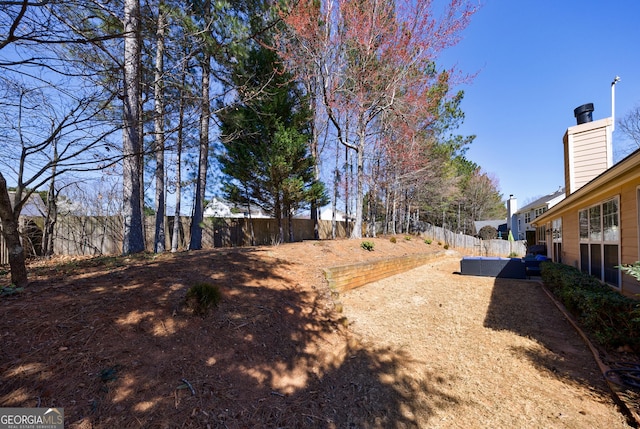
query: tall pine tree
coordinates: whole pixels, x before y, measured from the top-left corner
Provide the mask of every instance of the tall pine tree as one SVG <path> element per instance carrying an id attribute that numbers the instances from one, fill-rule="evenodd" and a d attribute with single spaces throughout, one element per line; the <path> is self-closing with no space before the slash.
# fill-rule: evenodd
<path id="1" fill-rule="evenodd" d="M 324 186 L 314 178 L 314 159 L 309 155 L 310 123 L 311 117 L 307 102 L 290 74 L 284 72 L 277 54 L 272 50 L 257 44 L 250 48 L 245 59 L 237 64 L 234 76 L 234 84 L 242 93 L 235 102 L 220 110 L 221 134 L 224 151 L 218 158 L 222 172 L 228 179 L 224 190 L 226 199 L 243 206 L 257 205 L 278 220 L 279 242 L 284 241 L 283 218 L 289 218 L 289 242 L 294 239 L 291 224 L 291 217 L 297 209 L 308 206 L 313 199 L 326 200 Z"/>

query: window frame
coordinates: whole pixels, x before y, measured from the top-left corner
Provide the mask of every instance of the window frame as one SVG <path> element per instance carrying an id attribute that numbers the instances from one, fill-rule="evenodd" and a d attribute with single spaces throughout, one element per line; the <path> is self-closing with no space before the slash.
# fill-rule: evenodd
<path id="1" fill-rule="evenodd" d="M 622 275 L 619 267 L 621 258 L 620 211 L 620 196 L 616 195 L 600 202 L 584 208 L 578 211 L 578 227 L 580 262 L 581 271 L 588 273 L 617 289 L 621 288 Z M 617 267 L 616 282 L 607 281 L 607 273 L 611 274 L 611 268 L 607 268 L 606 261 L 610 255 L 611 246 L 617 246 L 617 260 L 613 267 Z M 615 220 L 609 224 L 615 225 L 614 238 L 605 232 L 605 215 Z M 612 204 L 616 209 L 606 211 L 604 207 L 610 207 Z M 582 266 L 588 261 L 588 267 Z M 589 255 L 584 255 L 585 250 Z"/>
<path id="2" fill-rule="evenodd" d="M 551 223 L 551 232 L 553 253 L 552 254 L 553 261 L 558 263 L 562 263 L 562 217 L 558 217 L 560 218 L 553 219 Z"/>

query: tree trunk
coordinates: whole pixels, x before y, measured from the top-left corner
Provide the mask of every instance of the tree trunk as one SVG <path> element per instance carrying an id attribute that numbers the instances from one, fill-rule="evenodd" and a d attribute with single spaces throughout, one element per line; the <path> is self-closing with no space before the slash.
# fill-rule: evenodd
<path id="1" fill-rule="evenodd" d="M 205 53 L 202 63 L 202 83 L 200 130 L 199 153 L 198 173 L 196 187 L 196 191 L 191 229 L 190 250 L 198 250 L 202 248 L 202 226 L 208 164 L 209 140 L 210 103 L 209 98 L 210 70 L 211 70 L 210 63 L 211 58 L 209 54 Z"/>
<path id="2" fill-rule="evenodd" d="M 154 119 L 155 155 L 156 162 L 155 179 L 155 192 L 156 212 L 155 219 L 154 252 L 161 253 L 165 251 L 166 234 L 165 233 L 165 188 L 164 159 L 165 155 L 164 146 L 164 90 L 163 86 L 164 52 L 164 34 L 165 22 L 162 2 L 159 3 L 158 9 L 156 57 L 154 83 L 154 108 L 155 112 Z"/>
<path id="3" fill-rule="evenodd" d="M 350 191 L 350 184 L 352 177 L 350 169 L 349 151 L 349 147 L 345 146 L 345 157 L 344 172 L 345 180 L 344 178 L 345 188 L 345 215 L 348 220 L 351 216 L 351 213 L 349 205 Z M 351 236 L 351 223 L 347 222 L 345 226 L 345 236 Z"/>
<path id="4" fill-rule="evenodd" d="M 181 213 L 181 191 L 182 187 L 181 176 L 181 162 L 182 158 L 181 154 L 183 145 L 184 131 L 185 102 L 186 72 L 186 65 L 184 61 L 181 70 L 181 81 L 179 107 L 179 120 L 177 136 L 176 159 L 176 173 L 175 206 L 173 230 L 171 248 L 171 252 L 177 252 L 179 247 L 180 231 L 181 221 L 180 217 Z"/>
<path id="5" fill-rule="evenodd" d="M 332 239 L 336 239 L 337 233 L 336 215 L 337 207 L 337 202 L 339 195 L 340 169 L 339 171 L 339 146 L 336 142 L 336 151 L 334 173 L 334 190 L 332 200 Z M 349 220 L 345 219 L 347 222 Z"/>
<path id="6" fill-rule="evenodd" d="M 386 235 L 389 233 L 389 229 L 390 207 L 390 193 L 388 187 L 388 185 L 386 185 L 384 190 L 385 194 L 385 206 L 384 221 L 383 234 Z"/>
<path id="7" fill-rule="evenodd" d="M 311 94 L 309 102 L 310 111 L 314 113 L 312 126 L 311 155 L 314 159 L 314 177 L 315 181 L 320 182 L 321 180 L 319 162 L 319 154 L 318 147 L 319 133 L 317 120 L 318 114 L 316 111 L 316 91 L 315 84 L 318 84 L 316 80 L 313 80 L 314 83 L 308 87 L 308 93 Z M 318 201 L 314 199 L 311 203 L 310 210 L 310 217 L 313 223 L 314 229 L 314 239 L 319 240 L 320 238 L 318 212 L 319 212 Z"/>
<path id="8" fill-rule="evenodd" d="M 287 209 L 288 215 L 288 225 L 289 241 L 290 243 L 294 242 L 294 238 L 293 219 L 293 215 L 291 209 Z"/>
<path id="9" fill-rule="evenodd" d="M 9 196 L 4 176 L 0 172 L 0 219 L 2 222 L 2 233 L 7 244 L 12 284 L 17 287 L 26 287 L 28 283 L 24 248 L 21 243 L 18 227 L 18 221 L 20 206 L 17 207 L 17 213 L 15 212 Z"/>
<path id="10" fill-rule="evenodd" d="M 357 153 L 356 187 L 356 206 L 354 228 L 351 234 L 351 238 L 357 239 L 362 237 L 364 189 L 364 165 L 365 135 L 365 131 L 363 127 L 360 127 L 359 136 L 359 141 Z"/>
<path id="11" fill-rule="evenodd" d="M 282 217 L 283 212 L 282 207 L 282 203 L 280 197 L 276 197 L 274 214 L 276 218 L 277 222 L 278 231 L 277 244 L 280 244 L 284 242 L 284 231 L 282 223 Z"/>
<path id="12" fill-rule="evenodd" d="M 396 226 L 397 222 L 397 201 L 398 189 L 399 183 L 398 185 L 397 177 L 394 177 L 394 183 L 392 195 L 393 202 L 392 203 L 392 223 L 391 232 L 393 235 L 397 234 Z"/>
<path id="13" fill-rule="evenodd" d="M 43 256 L 49 256 L 53 255 L 54 230 L 57 219 L 58 212 L 57 207 L 57 197 L 55 189 L 55 172 L 52 176 L 47 198 L 47 212 L 45 216 L 43 236 L 43 243 L 42 252 Z"/>
<path id="14" fill-rule="evenodd" d="M 53 144 L 53 151 L 54 155 L 49 190 L 47 196 L 47 210 L 44 223 L 43 234 L 42 252 L 43 256 L 49 256 L 53 255 L 53 240 L 55 223 L 57 222 L 57 197 L 55 187 L 56 171 L 58 158 L 57 145 L 57 140 L 54 139 Z"/>
<path id="15" fill-rule="evenodd" d="M 124 102 L 123 153 L 124 157 L 123 164 L 123 253 L 128 254 L 142 252 L 145 248 L 140 197 L 141 192 L 140 173 L 142 166 L 140 161 L 141 147 L 139 136 L 140 113 L 139 109 L 140 101 L 139 87 L 141 76 L 139 32 L 140 26 L 140 7 L 139 0 L 124 0 Z"/>

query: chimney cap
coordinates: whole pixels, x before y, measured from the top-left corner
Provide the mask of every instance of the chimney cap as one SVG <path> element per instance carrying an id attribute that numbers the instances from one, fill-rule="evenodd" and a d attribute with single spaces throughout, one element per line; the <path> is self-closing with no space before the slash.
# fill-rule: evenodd
<path id="1" fill-rule="evenodd" d="M 577 121 L 578 125 L 592 121 L 592 113 L 594 110 L 594 103 L 586 103 L 574 109 L 574 115 Z"/>

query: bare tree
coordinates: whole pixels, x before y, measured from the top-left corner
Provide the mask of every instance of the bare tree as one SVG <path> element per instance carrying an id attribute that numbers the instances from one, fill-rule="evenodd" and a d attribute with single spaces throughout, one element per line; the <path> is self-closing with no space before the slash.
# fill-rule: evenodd
<path id="1" fill-rule="evenodd" d="M 30 88 L 22 84 L 18 84 L 7 75 L 0 80 L 0 86 L 3 90 L 0 126 L 0 142 L 4 155 L 0 160 L 4 171 L 0 185 L 0 193 L 5 194 L 0 202 L 3 233 L 10 247 L 10 260 L 13 283 L 24 285 L 27 281 L 23 274 L 27 271 L 21 266 L 24 261 L 17 230 L 18 221 L 22 208 L 33 192 L 49 182 L 52 187 L 54 178 L 76 172 L 86 172 L 103 168 L 119 161 L 119 155 L 111 156 L 104 146 L 115 129 L 102 121 L 100 105 L 105 101 L 101 94 L 87 94 L 80 96 L 79 90 L 71 94 L 39 88 Z M 6 173 L 15 183 L 14 201 L 9 200 Z M 55 93 L 59 97 L 53 100 Z"/>
<path id="2" fill-rule="evenodd" d="M 317 46 L 316 39 L 325 40 L 329 50 L 322 53 L 323 59 L 314 71 L 322 81 L 322 98 L 328 116 L 335 129 L 336 138 L 347 148 L 356 153 L 356 177 L 355 222 L 351 237 L 358 238 L 362 236 L 363 216 L 363 203 L 365 192 L 365 161 L 373 158 L 373 149 L 380 130 L 381 117 L 396 107 L 402 101 L 429 109 L 431 102 L 429 97 L 431 86 L 438 83 L 433 73 L 428 73 L 439 53 L 445 48 L 455 44 L 475 9 L 466 1 L 454 0 L 448 2 L 442 17 L 436 17 L 431 1 L 399 1 L 371 0 L 355 2 L 343 1 L 323 1 L 320 11 L 314 6 L 317 2 L 307 0 L 294 2 L 292 9 L 314 12 L 307 14 L 291 13 L 287 23 L 297 38 L 297 44 L 301 46 Z M 351 131 L 347 133 L 347 123 L 352 123 Z"/>
<path id="3" fill-rule="evenodd" d="M 3 117 L 0 128 L 0 145 L 3 149 L 3 156 L 0 161 L 4 166 L 0 184 L 0 210 L 4 236 L 10 246 L 10 261 L 13 283 L 24 286 L 27 282 L 23 251 L 19 239 L 17 223 L 22 208 L 33 191 L 49 183 L 49 189 L 55 189 L 54 178 L 77 172 L 97 170 L 120 161 L 119 155 L 109 151 L 113 146 L 109 142 L 110 135 L 118 128 L 104 119 L 109 116 L 108 109 L 114 96 L 102 92 L 93 85 L 86 85 L 75 79 L 80 76 L 74 69 L 75 64 L 62 57 L 57 47 L 90 44 L 121 37 L 117 34 L 82 36 L 60 19 L 55 10 L 63 4 L 52 1 L 26 1 L 4 1 L 0 4 L 0 88 L 3 92 L 0 111 Z M 7 186 L 12 186 L 16 189 L 13 202 L 9 197 Z M 55 213 L 49 213 L 49 220 L 53 223 Z"/>
<path id="4" fill-rule="evenodd" d="M 640 105 L 635 107 L 624 116 L 618 120 L 617 125 L 619 130 L 629 139 L 633 142 L 633 149 L 640 148 Z"/>

